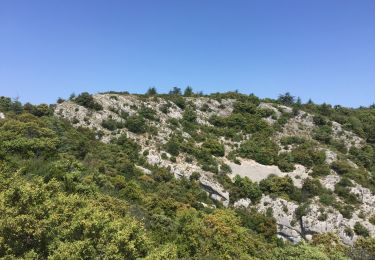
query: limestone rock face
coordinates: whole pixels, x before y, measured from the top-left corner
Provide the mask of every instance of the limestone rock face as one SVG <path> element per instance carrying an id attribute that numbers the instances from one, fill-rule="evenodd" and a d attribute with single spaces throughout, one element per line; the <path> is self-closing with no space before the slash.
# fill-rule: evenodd
<path id="1" fill-rule="evenodd" d="M 242 198 L 235 202 L 233 206 L 236 208 L 248 208 L 251 204 L 251 200 L 248 198 Z"/>
<path id="2" fill-rule="evenodd" d="M 299 205 L 295 203 L 279 198 L 272 199 L 270 196 L 263 196 L 260 202 L 256 207 L 258 211 L 266 213 L 267 211 L 271 210 L 273 216 L 276 220 L 278 227 L 278 232 L 281 237 L 293 242 L 298 242 L 304 239 L 311 238 L 312 235 L 317 234 L 331 232 L 335 233 L 341 238 L 344 243 L 351 245 L 359 238 L 355 233 L 351 234 L 348 234 L 347 229 L 354 230 L 354 226 L 358 222 L 368 229 L 370 236 L 375 236 L 375 227 L 369 222 L 367 218 L 363 219 L 359 217 L 360 212 L 364 212 L 364 216 L 371 216 L 375 214 L 374 200 L 375 198 L 366 188 L 358 187 L 352 189 L 363 194 L 364 199 L 360 209 L 354 212 L 352 218 L 348 219 L 335 209 L 331 207 L 327 208 L 323 207 L 316 198 L 308 207 L 307 214 L 303 215 L 301 219 L 297 219 L 295 212 Z"/>
<path id="3" fill-rule="evenodd" d="M 5 119 L 5 117 L 4 113 L 0 112 L 0 119 Z"/>

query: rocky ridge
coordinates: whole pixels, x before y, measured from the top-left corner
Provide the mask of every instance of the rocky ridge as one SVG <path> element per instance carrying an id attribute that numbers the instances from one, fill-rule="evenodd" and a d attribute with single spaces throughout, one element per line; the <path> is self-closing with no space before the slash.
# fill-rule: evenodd
<path id="1" fill-rule="evenodd" d="M 178 177 L 189 177 L 194 173 L 199 173 L 199 180 L 203 188 L 210 194 L 211 198 L 221 202 L 226 206 L 254 208 L 263 213 L 270 212 L 278 224 L 278 232 L 280 236 L 293 242 L 297 242 L 303 239 L 311 239 L 312 235 L 319 233 L 334 232 L 347 244 L 351 244 L 359 237 L 355 233 L 347 231 L 355 228 L 357 222 L 367 228 L 370 236 L 375 236 L 375 226 L 369 222 L 369 217 L 375 215 L 375 197 L 370 190 L 356 183 L 349 191 L 360 199 L 360 203 L 350 218 L 346 218 L 336 209 L 330 206 L 324 206 L 316 196 L 307 206 L 306 214 L 300 217 L 295 214 L 300 205 L 293 201 L 264 194 L 258 203 L 254 203 L 247 197 L 234 202 L 230 200 L 230 194 L 216 178 L 214 173 L 203 169 L 197 160 L 184 153 L 173 156 L 163 148 L 175 131 L 181 131 L 184 140 L 189 141 L 191 137 L 180 124 L 173 124 L 172 120 L 181 120 L 184 115 L 184 110 L 173 102 L 161 97 L 142 97 L 135 95 L 105 94 L 98 94 L 93 96 L 95 101 L 101 105 L 103 109 L 96 111 L 82 106 L 72 101 L 66 101 L 56 105 L 55 115 L 68 120 L 76 127 L 86 127 L 94 130 L 102 141 L 108 143 L 113 139 L 125 134 L 129 138 L 134 140 L 141 148 L 141 152 L 145 157 L 148 164 L 167 168 Z M 239 162 L 229 158 L 230 151 L 241 145 L 246 139 L 251 139 L 251 135 L 235 141 L 220 136 L 219 141 L 225 145 L 225 156 L 215 158 L 220 165 L 228 165 L 232 171 L 227 175 L 232 178 L 237 175 L 259 182 L 271 174 L 279 176 L 291 176 L 295 187 L 301 187 L 305 179 L 310 178 L 311 170 L 302 165 L 295 164 L 295 170 L 288 172 L 282 172 L 276 165 L 263 165 L 253 160 L 244 158 L 238 158 Z M 185 97 L 185 101 L 196 109 L 196 124 L 212 126 L 209 119 L 213 116 L 228 117 L 234 112 L 236 99 L 223 99 L 219 101 L 208 97 Z M 280 142 L 283 137 L 294 136 L 312 139 L 313 133 L 316 128 L 313 115 L 300 111 L 294 116 L 290 117 L 280 132 L 276 134 L 274 139 L 283 150 L 286 148 Z M 158 130 L 154 132 L 134 133 L 123 125 L 113 131 L 103 126 L 103 122 L 107 120 L 123 123 L 129 116 L 138 115 L 141 108 L 148 108 L 155 112 L 153 120 L 146 119 L 148 126 Z M 351 132 L 346 130 L 337 122 L 332 122 L 332 138 L 343 143 L 346 148 L 356 147 L 361 148 L 365 143 L 363 139 Z M 264 121 L 271 125 L 276 123 L 282 115 L 294 113 L 290 107 L 269 103 L 260 103 L 258 108 L 273 111 L 273 116 L 264 117 Z M 335 190 L 335 186 L 342 178 L 332 169 L 329 175 L 320 178 L 321 185 L 328 190 Z M 326 162 L 330 164 L 338 160 L 338 155 L 333 151 L 321 145 L 326 155 Z M 152 174 L 147 165 L 139 166 L 148 174 Z M 357 167 L 355 163 L 349 160 L 350 164 Z"/>

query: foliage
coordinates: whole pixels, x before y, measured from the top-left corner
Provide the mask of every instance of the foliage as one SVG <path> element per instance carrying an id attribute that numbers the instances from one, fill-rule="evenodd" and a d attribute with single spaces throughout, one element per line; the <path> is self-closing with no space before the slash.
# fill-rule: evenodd
<path id="1" fill-rule="evenodd" d="M 275 143 L 269 138 L 260 135 L 256 135 L 249 140 L 241 144 L 239 151 L 240 156 L 247 158 L 253 159 L 258 162 L 262 164 L 271 165 L 276 163 L 279 149 L 276 143 Z"/>
<path id="2" fill-rule="evenodd" d="M 262 191 L 257 183 L 253 182 L 248 178 L 247 177 L 243 178 L 237 175 L 234 180 L 233 187 L 231 190 L 231 195 L 230 199 L 234 202 L 242 198 L 249 198 L 252 202 L 253 203 L 257 203 L 260 199 L 262 195 Z"/>
<path id="3" fill-rule="evenodd" d="M 368 237 L 369 236 L 369 232 L 366 227 L 363 226 L 360 222 L 356 222 L 354 226 L 354 232 L 358 235 L 365 237 Z"/>
<path id="4" fill-rule="evenodd" d="M 104 108 L 98 103 L 97 103 L 93 97 L 93 96 L 86 92 L 84 92 L 82 93 L 73 99 L 73 101 L 80 105 L 85 107 L 89 109 L 97 110 L 101 110 Z"/>
<path id="5" fill-rule="evenodd" d="M 138 115 L 134 115 L 128 117 L 125 122 L 125 125 L 131 132 L 141 134 L 141 133 L 145 133 L 147 129 L 146 128 L 146 123 L 143 117 Z"/>
<path id="6" fill-rule="evenodd" d="M 210 154 L 214 155 L 215 156 L 220 156 L 220 157 L 224 156 L 225 152 L 224 147 L 225 146 L 216 140 L 212 139 L 207 139 L 202 145 L 202 147 L 208 150 Z"/>

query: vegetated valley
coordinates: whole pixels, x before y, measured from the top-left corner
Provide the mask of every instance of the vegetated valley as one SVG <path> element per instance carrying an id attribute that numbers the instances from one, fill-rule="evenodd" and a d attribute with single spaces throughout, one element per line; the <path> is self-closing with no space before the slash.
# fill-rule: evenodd
<path id="1" fill-rule="evenodd" d="M 0 97 L 0 256 L 6 259 L 279 259 L 375 259 L 375 107 L 348 108 L 324 104 L 318 105 L 311 101 L 304 103 L 287 93 L 274 100 L 232 92 L 206 95 L 194 93 L 189 87 L 182 91 L 176 87 L 167 94 L 160 94 L 152 87 L 143 95 L 113 92 L 96 94 L 82 93 L 67 100 L 59 98 L 55 104 L 26 105 L 6 97 Z"/>

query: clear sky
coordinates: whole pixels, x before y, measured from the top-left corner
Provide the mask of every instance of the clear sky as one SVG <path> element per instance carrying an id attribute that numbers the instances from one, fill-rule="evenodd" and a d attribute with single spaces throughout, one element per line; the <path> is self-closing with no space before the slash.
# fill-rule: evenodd
<path id="1" fill-rule="evenodd" d="M 276 97 L 281 93 L 288 91 L 305 101 L 310 98 L 319 103 L 324 102 L 349 106 L 369 105 L 375 102 L 375 0 L 184 0 L 44 0 L 0 0 L 0 95 L 19 97 L 22 102 L 54 102 L 59 97 L 68 97 L 72 92 L 79 93 L 83 91 L 95 92 L 111 90 L 143 93 L 152 85 L 163 93 L 175 86 L 183 88 L 190 84 L 194 90 L 206 93 L 221 91 L 236 90 L 245 93 L 254 93 L 261 97 Z"/>

